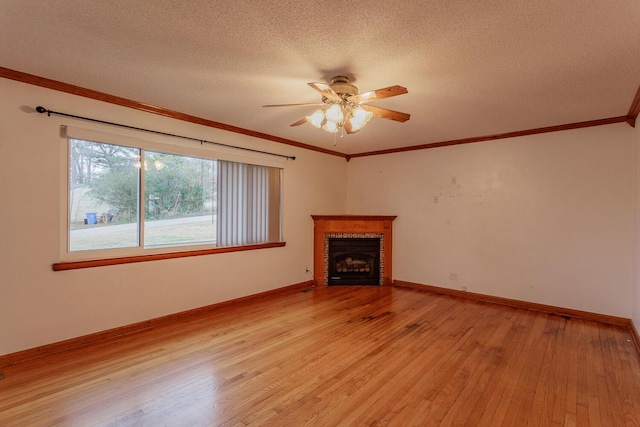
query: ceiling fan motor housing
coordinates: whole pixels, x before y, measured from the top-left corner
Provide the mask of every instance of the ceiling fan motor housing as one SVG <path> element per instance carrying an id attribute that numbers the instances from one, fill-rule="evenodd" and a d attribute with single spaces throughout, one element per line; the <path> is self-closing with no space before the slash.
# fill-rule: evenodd
<path id="1" fill-rule="evenodd" d="M 339 95 L 344 99 L 349 96 L 356 95 L 358 94 L 358 88 L 350 83 L 349 78 L 345 76 L 336 76 L 331 79 L 330 87 Z"/>

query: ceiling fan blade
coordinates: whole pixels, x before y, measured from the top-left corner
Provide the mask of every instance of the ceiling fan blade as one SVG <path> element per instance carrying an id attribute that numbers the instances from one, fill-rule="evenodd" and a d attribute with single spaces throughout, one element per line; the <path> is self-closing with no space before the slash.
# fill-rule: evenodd
<path id="1" fill-rule="evenodd" d="M 348 101 L 360 104 L 374 101 L 399 95 L 408 93 L 408 90 L 404 87 L 397 85 L 392 86 L 356 95 L 353 95 L 347 98 Z"/>
<path id="2" fill-rule="evenodd" d="M 303 118 L 290 125 L 290 127 L 300 126 L 301 125 L 307 123 L 307 121 L 306 117 L 304 118 Z"/>
<path id="3" fill-rule="evenodd" d="M 327 104 L 321 103 L 298 103 L 296 104 L 279 104 L 263 105 L 263 107 L 296 107 L 301 106 L 299 107 L 306 106 L 323 106 Z"/>
<path id="4" fill-rule="evenodd" d="M 340 101 L 341 99 L 339 95 L 326 83 L 317 82 L 315 83 L 308 83 L 308 85 L 322 94 L 325 98 L 336 101 Z"/>
<path id="5" fill-rule="evenodd" d="M 410 119 L 410 114 L 400 112 L 384 108 L 377 107 L 369 105 L 361 105 L 362 108 L 373 113 L 377 117 L 388 119 L 400 122 L 404 122 Z"/>

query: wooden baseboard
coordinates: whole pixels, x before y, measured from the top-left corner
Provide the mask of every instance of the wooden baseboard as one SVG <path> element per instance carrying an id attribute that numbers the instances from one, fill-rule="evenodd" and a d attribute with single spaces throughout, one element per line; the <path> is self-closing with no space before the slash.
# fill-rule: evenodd
<path id="1" fill-rule="evenodd" d="M 20 363 L 29 360 L 89 345 L 104 340 L 144 331 L 199 315 L 233 305 L 282 294 L 296 292 L 313 286 L 313 281 L 307 281 L 283 287 L 214 304 L 156 318 L 95 333 L 74 338 L 25 350 L 0 356 L 0 368 Z"/>
<path id="2" fill-rule="evenodd" d="M 397 280 L 394 280 L 394 286 L 408 288 L 440 294 L 509 306 L 513 307 L 526 309 L 563 316 L 593 321 L 620 326 L 628 327 L 632 324 L 630 319 L 607 315 L 566 308 L 510 299 L 482 294 L 463 291 Z"/>

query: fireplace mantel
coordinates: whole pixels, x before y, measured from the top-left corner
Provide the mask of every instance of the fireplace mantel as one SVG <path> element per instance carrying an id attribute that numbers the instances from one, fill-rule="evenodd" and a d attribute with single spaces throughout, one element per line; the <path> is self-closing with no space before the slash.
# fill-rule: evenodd
<path id="1" fill-rule="evenodd" d="M 324 261 L 325 257 L 325 235 L 328 233 L 351 233 L 358 234 L 373 233 L 382 235 L 384 250 L 382 261 L 384 265 L 383 281 L 382 285 L 391 285 L 393 280 L 392 271 L 392 223 L 396 216 L 362 215 L 311 215 L 314 220 L 314 278 L 317 285 L 325 285 L 325 279 L 327 274 Z"/>

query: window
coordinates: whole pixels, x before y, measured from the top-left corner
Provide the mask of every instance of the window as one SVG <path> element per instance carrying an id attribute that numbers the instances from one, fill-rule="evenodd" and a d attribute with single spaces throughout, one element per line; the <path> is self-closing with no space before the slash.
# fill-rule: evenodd
<path id="1" fill-rule="evenodd" d="M 185 154 L 176 146 L 172 152 L 152 144 L 123 145 L 109 141 L 68 137 L 68 225 L 66 258 L 109 257 L 188 250 L 185 246 L 196 249 L 281 242 L 281 182 L 282 172 L 281 168 L 216 159 L 215 153 L 207 151 Z"/>

